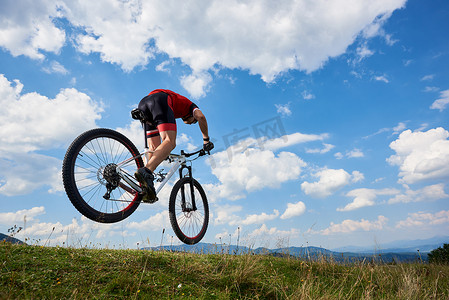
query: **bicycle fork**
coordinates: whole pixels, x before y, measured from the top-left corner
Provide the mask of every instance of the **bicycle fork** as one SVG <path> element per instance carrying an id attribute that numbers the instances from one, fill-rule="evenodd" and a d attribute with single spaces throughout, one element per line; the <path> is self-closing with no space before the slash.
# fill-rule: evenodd
<path id="1" fill-rule="evenodd" d="M 188 170 L 188 174 L 190 189 L 191 207 L 187 207 L 186 204 L 186 192 L 183 184 L 181 187 L 181 204 L 182 210 L 183 212 L 187 212 L 196 211 L 197 209 L 195 200 L 194 185 L 191 166 L 182 165 L 180 169 L 179 170 L 180 178 L 182 179 L 183 177 L 182 172 L 183 174 L 183 169 L 187 169 Z"/>

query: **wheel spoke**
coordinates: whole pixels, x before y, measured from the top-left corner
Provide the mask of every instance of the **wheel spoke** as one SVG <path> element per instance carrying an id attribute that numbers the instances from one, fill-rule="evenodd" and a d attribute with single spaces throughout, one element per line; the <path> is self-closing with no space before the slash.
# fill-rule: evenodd
<path id="1" fill-rule="evenodd" d="M 170 213 L 170 220 L 176 235 L 184 242 L 188 244 L 193 244 L 199 242 L 203 237 L 208 225 L 208 209 L 207 200 L 203 191 L 199 191 L 198 186 L 201 188 L 197 181 L 193 186 L 196 206 L 196 210 L 192 210 L 191 188 L 192 184 L 189 179 L 185 178 L 180 181 L 174 188 L 174 193 L 171 198 L 169 207 Z M 182 190 L 184 191 L 185 205 L 186 210 L 183 211 L 182 204 Z"/>
<path id="2" fill-rule="evenodd" d="M 130 158 L 136 157 L 120 167 L 124 171 L 129 174 L 133 174 L 136 169 L 143 166 L 142 160 L 133 144 L 121 134 L 112 130 L 99 128 L 88 131 L 78 137 L 68 149 L 63 165 L 63 172 L 64 186 L 71 201 L 77 209 L 87 217 L 93 220 L 103 222 L 114 222 L 122 220 L 135 210 L 140 202 L 138 195 L 125 181 L 121 180 L 114 167 L 120 162 Z M 103 198 L 109 190 L 109 199 Z"/>

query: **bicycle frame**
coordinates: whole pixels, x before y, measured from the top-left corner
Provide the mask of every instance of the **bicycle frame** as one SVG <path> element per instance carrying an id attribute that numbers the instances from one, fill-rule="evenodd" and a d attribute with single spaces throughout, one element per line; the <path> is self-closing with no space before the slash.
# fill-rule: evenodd
<path id="1" fill-rule="evenodd" d="M 156 191 L 157 195 L 160 191 L 171 178 L 181 165 L 184 165 L 186 161 L 186 157 L 183 155 L 171 154 L 167 157 L 169 161 L 174 164 L 166 175 L 160 175 L 163 179 L 161 183 L 157 186 Z M 140 193 L 142 192 L 142 188 L 138 185 L 133 177 L 129 175 L 121 169 L 121 166 L 125 165 L 131 161 L 135 160 L 137 157 L 146 155 L 148 153 L 152 153 L 154 152 L 147 149 L 135 157 L 130 158 L 122 162 L 117 164 L 116 170 L 120 177 L 127 183 L 135 190 Z"/>

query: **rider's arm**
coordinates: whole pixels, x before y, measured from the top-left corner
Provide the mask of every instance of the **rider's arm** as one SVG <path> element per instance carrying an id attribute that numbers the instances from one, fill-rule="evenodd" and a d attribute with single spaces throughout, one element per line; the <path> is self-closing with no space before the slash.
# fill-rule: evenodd
<path id="1" fill-rule="evenodd" d="M 206 118 L 202 112 L 198 109 L 195 109 L 193 113 L 194 118 L 198 121 L 199 126 L 203 136 L 203 139 L 207 139 L 209 138 L 208 131 L 208 126 Z M 206 142 L 208 141 L 204 141 L 204 144 L 208 143 Z"/>

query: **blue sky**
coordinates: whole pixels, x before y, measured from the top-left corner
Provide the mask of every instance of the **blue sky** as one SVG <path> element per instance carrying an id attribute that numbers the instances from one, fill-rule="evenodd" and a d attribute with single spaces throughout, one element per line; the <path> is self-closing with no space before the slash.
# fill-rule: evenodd
<path id="1" fill-rule="evenodd" d="M 210 135 L 216 146 L 213 157 L 194 162 L 194 175 L 203 184 L 210 202 L 210 224 L 203 242 L 218 243 L 223 242 L 266 247 L 311 245 L 332 248 L 350 245 L 373 247 L 396 240 L 428 238 L 449 233 L 449 38 L 449 3 L 443 0 L 427 1 L 410 0 L 322 1 L 198 1 L 194 4 L 183 1 L 121 1 L 111 0 L 85 1 L 6 1 L 2 2 L 0 29 L 0 233 L 15 225 L 25 227 L 16 237 L 49 245 L 124 247 L 178 243 L 168 222 L 168 186 L 160 193 L 160 201 L 152 205 L 142 205 L 128 219 L 116 224 L 99 224 L 82 217 L 70 203 L 62 187 L 61 166 L 65 151 L 73 139 L 86 130 L 97 127 L 116 129 L 131 138 L 139 149 L 143 148 L 141 126 L 130 118 L 130 111 L 147 93 L 156 88 L 171 89 L 192 99 L 208 118 Z M 178 123 L 178 150 L 191 150 L 202 143 L 199 127 Z"/>

